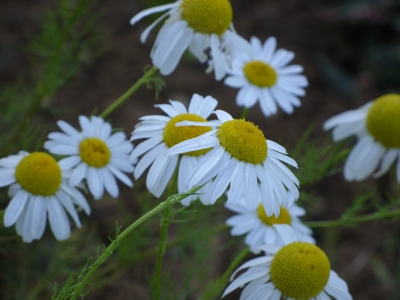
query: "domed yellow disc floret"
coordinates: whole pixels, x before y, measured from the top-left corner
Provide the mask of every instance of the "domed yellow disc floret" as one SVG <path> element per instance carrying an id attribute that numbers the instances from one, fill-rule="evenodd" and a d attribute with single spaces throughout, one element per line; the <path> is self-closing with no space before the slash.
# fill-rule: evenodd
<path id="1" fill-rule="evenodd" d="M 209 126 L 181 126 L 177 127 L 175 124 L 183 121 L 208 122 L 199 115 L 187 113 L 185 114 L 181 114 L 171 119 L 167 124 L 164 130 L 163 137 L 165 144 L 170 148 L 177 144 L 186 140 L 194 138 L 199 136 L 213 129 Z M 185 155 L 194 156 L 199 156 L 204 154 L 208 152 L 211 148 L 185 153 Z"/>
<path id="2" fill-rule="evenodd" d="M 21 185 L 24 190 L 34 195 L 49 196 L 54 195 L 59 189 L 62 179 L 61 169 L 55 159 L 48 154 L 41 152 L 34 152 L 24 157 L 16 167 L 15 174 L 16 181 Z"/>
<path id="3" fill-rule="evenodd" d="M 315 297 L 323 291 L 328 281 L 330 273 L 330 263 L 325 253 L 318 247 L 312 244 L 303 242 L 294 242 L 283 247 L 275 254 L 271 263 L 270 272 L 272 281 L 279 290 L 286 296 L 296 299 L 309 299 Z"/>
<path id="4" fill-rule="evenodd" d="M 231 24 L 233 15 L 231 5 L 228 0 L 183 0 L 181 5 L 182 13 L 182 17 L 189 25 L 193 29 L 198 32 L 205 34 L 215 34 L 222 36 Z"/>
<path id="5" fill-rule="evenodd" d="M 82 140 L 79 146 L 79 154 L 82 160 L 88 165 L 96 168 L 100 168 L 106 166 L 109 162 L 111 158 L 111 154 L 109 149 L 105 142 L 100 139 L 96 138 L 87 138 Z"/>
<path id="6" fill-rule="evenodd" d="M 366 120 L 366 126 L 369 133 L 386 148 L 400 148 L 400 94 L 387 94 L 376 99 L 370 108 Z"/>
<path id="7" fill-rule="evenodd" d="M 267 147 L 266 140 L 263 133 L 253 123 L 240 119 L 236 120 L 231 120 L 221 124 L 218 129 L 217 136 L 222 147 L 233 157 L 240 161 L 241 161 L 253 164 L 262 164 L 265 160 L 267 156 Z"/>
<path id="8" fill-rule="evenodd" d="M 259 87 L 264 88 L 274 86 L 277 80 L 277 74 L 274 68 L 267 64 L 262 61 L 254 60 L 256 61 L 251 61 L 245 64 L 243 68 L 244 73 L 248 81 L 253 84 Z"/>
<path id="9" fill-rule="evenodd" d="M 258 209 L 257 210 L 257 215 L 260 220 L 265 224 L 269 226 L 271 226 L 275 224 L 285 224 L 290 225 L 291 223 L 291 217 L 288 210 L 285 208 L 281 207 L 279 216 L 275 218 L 275 214 L 269 217 L 267 216 L 264 208 L 263 205 L 259 205 Z"/>

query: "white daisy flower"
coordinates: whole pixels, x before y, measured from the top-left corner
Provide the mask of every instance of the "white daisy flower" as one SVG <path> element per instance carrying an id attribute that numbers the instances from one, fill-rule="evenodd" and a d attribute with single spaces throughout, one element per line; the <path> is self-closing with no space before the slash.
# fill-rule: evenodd
<path id="1" fill-rule="evenodd" d="M 112 197 L 118 197 L 119 191 L 115 176 L 129 187 L 133 186 L 131 179 L 122 172 L 133 172 L 134 168 L 129 161 L 129 154 L 133 148 L 123 132 L 117 132 L 112 134 L 112 126 L 99 117 L 92 116 L 90 120 L 84 116 L 79 116 L 79 120 L 82 131 L 81 133 L 64 121 L 57 121 L 58 125 L 64 133 L 56 132 L 50 133 L 47 137 L 51 140 L 45 142 L 44 147 L 52 154 L 69 156 L 59 161 L 60 166 L 62 170 L 73 169 L 69 182 L 70 185 L 75 186 L 79 184 L 82 180 L 86 179 L 90 191 L 95 199 L 101 199 L 105 188 Z"/>
<path id="2" fill-rule="evenodd" d="M 74 204 L 83 208 L 86 213 L 90 215 L 90 208 L 85 198 L 76 188 L 72 187 L 67 184 L 68 174 L 59 165 L 53 157 L 46 153 L 40 152 L 35 152 L 30 154 L 24 151 L 20 151 L 18 155 L 13 155 L 0 159 L 0 187 L 10 186 L 8 193 L 12 199 L 5 211 L 4 218 L 4 226 L 8 227 L 16 224 L 17 233 L 22 236 L 24 242 L 31 242 L 42 237 L 46 226 L 46 221 L 48 217 L 52 231 L 57 240 L 64 240 L 68 238 L 70 234 L 70 224 L 65 209 L 75 222 L 77 227 L 82 227 Z"/>
<path id="3" fill-rule="evenodd" d="M 229 209 L 239 214 L 229 218 L 226 222 L 228 225 L 232 226 L 231 235 L 236 236 L 246 234 L 245 242 L 250 248 L 254 252 L 265 244 L 275 244 L 279 246 L 285 245 L 288 237 L 294 237 L 295 240 L 311 243 L 315 243 L 311 229 L 301 223 L 299 217 L 306 215 L 305 210 L 294 203 L 295 199 L 292 194 L 288 192 L 289 203 L 287 208 L 281 208 L 279 217 L 272 216 L 268 217 L 262 204 L 259 204 L 256 211 L 250 212 L 247 208 L 244 197 L 242 198 L 234 205 L 224 205 Z"/>
<path id="4" fill-rule="evenodd" d="M 252 123 L 242 119 L 234 120 L 231 115 L 218 109 L 215 113 L 219 120 L 205 123 L 185 121 L 177 124 L 177 126 L 210 126 L 214 129 L 196 138 L 182 142 L 171 148 L 167 153 L 171 155 L 212 148 L 199 162 L 187 178 L 188 186 L 194 186 L 204 184 L 212 179 L 209 190 L 210 203 L 214 203 L 225 191 L 229 184 L 228 204 L 235 204 L 241 197 L 245 197 L 248 210 L 255 211 L 261 198 L 268 216 L 274 214 L 279 217 L 280 207 L 288 207 L 287 188 L 297 199 L 299 195 L 298 189 L 299 181 L 294 175 L 281 161 L 297 167 L 296 162 L 287 156 L 284 148 L 275 142 L 265 139 L 264 134 Z"/>
<path id="5" fill-rule="evenodd" d="M 294 53 L 283 49 L 279 49 L 275 51 L 276 45 L 276 39 L 273 37 L 268 38 L 263 46 L 258 38 L 252 36 L 251 41 L 251 45 L 253 49 L 253 55 L 240 51 L 235 51 L 232 66 L 227 72 L 230 76 L 225 79 L 224 83 L 229 86 L 235 88 L 240 88 L 236 98 L 237 105 L 247 108 L 253 107 L 258 100 L 261 108 L 265 116 L 269 116 L 277 113 L 277 105 L 283 109 L 286 113 L 291 114 L 295 107 L 299 107 L 301 103 L 298 96 L 304 96 L 305 92 L 304 88 L 308 86 L 308 82 L 305 76 L 299 74 L 304 70 L 300 65 L 286 65 L 295 57 Z"/>
<path id="6" fill-rule="evenodd" d="M 188 110 L 181 102 L 169 100 L 171 104 L 154 105 L 164 111 L 168 116 L 157 115 L 141 117 L 140 122 L 132 133 L 131 141 L 144 138 L 148 139 L 136 146 L 130 157 L 131 160 L 137 160 L 139 156 L 143 155 L 136 167 L 134 172 L 134 176 L 137 180 L 146 169 L 152 164 L 148 173 L 146 183 L 148 190 L 157 197 L 160 197 L 169 181 L 174 173 L 179 159 L 178 155 L 169 156 L 166 153 L 169 148 L 181 142 L 198 136 L 211 130 L 211 127 L 176 127 L 175 124 L 184 120 L 202 122 L 206 122 L 208 118 L 215 108 L 218 102 L 210 96 L 204 98 L 198 94 L 194 94 L 190 102 Z M 178 179 L 178 189 L 179 193 L 185 192 L 190 189 L 186 182 L 187 177 L 194 167 L 209 149 L 206 149 L 198 151 L 183 153 L 179 164 Z M 206 194 L 208 186 L 206 185 L 197 192 L 201 194 L 199 199 L 205 204 L 209 204 Z M 193 195 L 180 202 L 186 206 L 197 197 Z"/>
<path id="7" fill-rule="evenodd" d="M 232 9 L 229 0 L 180 0 L 173 3 L 159 6 L 144 10 L 132 18 L 130 22 L 133 25 L 144 17 L 157 12 L 167 11 L 144 31 L 141 36 L 141 41 L 145 42 L 150 31 L 159 23 L 164 19 L 168 17 L 166 21 L 159 32 L 151 53 L 151 57 L 154 65 L 159 68 L 161 74 L 168 75 L 174 71 L 183 53 L 187 49 L 202 63 L 206 62 L 208 58 L 205 52 L 206 49 L 211 48 L 212 65 L 215 71 L 215 76 L 218 81 L 226 75 L 226 58 L 230 59 L 231 53 L 234 46 L 246 52 L 252 51 L 245 40 L 234 32 L 232 22 Z"/>
<path id="8" fill-rule="evenodd" d="M 334 271 L 330 269 L 330 264 L 326 255 L 320 248 L 313 244 L 296 241 L 281 247 L 271 244 L 264 245 L 261 250 L 265 251 L 265 255 L 251 260 L 244 264 L 235 271 L 231 278 L 232 280 L 239 271 L 248 268 L 245 272 L 238 276 L 226 289 L 222 297 L 236 289 L 246 284 L 246 286 L 242 291 L 240 300 L 248 299 L 267 300 L 271 300 L 288 299 L 292 300 L 297 299 L 329 300 L 333 298 L 339 300 L 349 300 L 353 299 L 348 290 L 347 284 Z"/>
<path id="9" fill-rule="evenodd" d="M 344 168 L 344 176 L 346 180 L 350 181 L 354 180 L 359 181 L 363 180 L 369 176 L 379 167 L 373 177 L 378 177 L 386 173 L 394 162 L 397 160 L 397 181 L 400 182 L 400 94 L 389 94 L 380 97 L 375 100 L 364 105 L 358 109 L 345 112 L 328 119 L 324 124 L 324 129 L 328 130 L 333 128 L 333 140 L 338 141 L 353 135 L 357 136 L 358 142 L 346 160 Z"/>

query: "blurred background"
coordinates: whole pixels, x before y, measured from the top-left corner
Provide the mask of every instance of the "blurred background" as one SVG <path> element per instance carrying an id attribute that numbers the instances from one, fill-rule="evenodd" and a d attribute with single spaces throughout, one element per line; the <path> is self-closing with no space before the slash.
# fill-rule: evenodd
<path id="1" fill-rule="evenodd" d="M 165 3 L 160 0 L 100 0 L 96 1 L 2 0 L 0 12 L 0 133 L 0 153 L 2 157 L 24 150 L 30 151 L 39 150 L 49 131 L 58 131 L 56 120 L 63 119 L 78 128 L 78 116 L 100 113 L 142 76 L 144 68 L 152 63 L 149 56 L 156 34 L 154 30 L 144 45 L 139 42 L 140 33 L 155 19 L 150 16 L 132 27 L 128 20 L 143 9 Z M 267 138 L 282 143 L 291 155 L 304 132 L 312 127 L 306 142 L 296 153 L 300 156 L 311 146 L 313 150 L 332 144 L 330 133 L 323 132 L 322 125 L 327 118 L 347 110 L 354 109 L 383 94 L 400 92 L 400 2 L 393 0 L 355 0 L 349 1 L 327 0 L 246 0 L 232 0 L 235 30 L 246 39 L 255 36 L 264 41 L 271 35 L 277 38 L 278 46 L 296 53 L 292 64 L 301 64 L 309 81 L 306 96 L 301 99 L 303 105 L 290 116 L 280 111 L 274 117 L 264 118 L 257 103 L 250 111 L 247 118 L 259 126 Z M 97 202 L 88 198 L 92 209 L 90 218 L 82 214 L 83 228 L 74 230 L 69 240 L 57 243 L 48 227 L 43 239 L 24 245 L 13 228 L 0 228 L 0 297 L 4 299 L 42 299 L 52 297 L 55 280 L 59 290 L 71 272 L 78 274 L 89 257 L 96 257 L 97 248 L 115 235 L 115 220 L 124 228 L 159 202 L 146 192 L 144 181 L 136 181 L 134 192 L 121 185 L 122 194 L 118 200 L 107 196 Z M 165 259 L 165 299 L 198 299 L 207 284 L 216 280 L 225 270 L 233 258 L 244 246 L 242 237 L 232 238 L 223 223 L 230 214 L 220 203 L 210 208 L 197 204 L 175 218 L 186 222 L 173 224 L 170 229 L 170 239 Z M 332 268 L 347 282 L 354 299 L 400 299 L 400 238 L 399 221 L 364 223 L 357 226 L 314 230 L 318 245 L 329 255 Z M 241 110 L 235 103 L 236 91 L 215 80 L 213 74 L 205 74 L 206 67 L 189 55 L 185 55 L 172 75 L 163 78 L 165 85 L 155 101 L 154 92 L 143 87 L 108 119 L 115 128 L 121 128 L 129 136 L 140 116 L 161 113 L 153 105 L 173 99 L 188 103 L 193 94 L 210 95 L 220 101 L 218 107 L 238 117 Z M 86 299 L 150 299 L 148 282 L 155 259 L 159 220 L 154 218 L 124 241 L 119 249 L 96 273 Z M 388 192 L 398 198 L 398 186 L 392 173 L 377 180 L 369 179 L 360 183 L 345 182 L 339 164 L 333 171 L 302 188 L 302 203 L 308 213 L 304 220 L 333 220 L 339 218 L 357 195 L 373 193 L 378 206 L 389 200 Z M 0 192 L 0 210 L 7 206 L 9 200 L 4 187 Z M 52 15 L 49 11 L 70 11 L 69 15 Z M 223 299 L 238 299 L 239 293 L 234 293 Z M 350 148 L 355 140 L 349 140 L 341 145 Z M 75 21 L 70 15 L 77 12 Z"/>

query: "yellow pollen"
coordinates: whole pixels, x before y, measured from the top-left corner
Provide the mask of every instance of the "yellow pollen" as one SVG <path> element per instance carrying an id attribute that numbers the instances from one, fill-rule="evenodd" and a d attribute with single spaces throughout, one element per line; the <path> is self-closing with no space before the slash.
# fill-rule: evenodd
<path id="1" fill-rule="evenodd" d="M 294 242 L 283 247 L 275 254 L 270 267 L 271 280 L 280 291 L 286 296 L 296 299 L 307 299 L 314 298 L 323 291 L 328 281 L 330 273 L 330 263 L 325 253 L 318 247 L 312 244 L 303 242 Z"/>
<path id="2" fill-rule="evenodd" d="M 366 126 L 369 133 L 373 136 L 375 140 L 381 143 L 385 148 L 400 148 L 400 94 L 387 94 L 376 99 L 370 108 L 366 120 Z"/>
<path id="3" fill-rule="evenodd" d="M 229 27 L 232 21 L 232 8 L 230 2 L 227 0 L 183 0 L 181 5 L 182 17 L 188 24 L 191 28 L 200 33 L 207 34 L 215 34 L 222 36 Z"/>
<path id="4" fill-rule="evenodd" d="M 55 159 L 47 153 L 39 152 L 34 152 L 24 157 L 16 167 L 15 174 L 16 181 L 21 185 L 24 190 L 34 195 L 49 196 L 54 195 L 58 190 L 61 184 L 62 178 L 61 170 Z"/>
<path id="5" fill-rule="evenodd" d="M 256 61 L 251 61 L 245 64 L 243 68 L 244 73 L 248 81 L 254 85 L 259 86 L 257 87 L 265 88 L 274 86 L 277 80 L 277 74 L 274 68 L 267 64 L 262 61 L 254 60 Z"/>
<path id="6" fill-rule="evenodd" d="M 185 114 L 181 114 L 171 119 L 167 124 L 164 130 L 163 137 L 165 144 L 170 148 L 179 143 L 199 136 L 207 132 L 211 131 L 212 128 L 209 126 L 175 126 L 175 124 L 184 121 L 207 122 L 207 120 L 198 115 L 194 114 L 187 113 Z M 185 155 L 192 156 L 198 156 L 206 154 L 211 148 L 204 149 L 185 153 Z"/>
<path id="7" fill-rule="evenodd" d="M 278 217 L 275 217 L 275 215 L 273 215 L 269 217 L 267 216 L 264 208 L 263 205 L 259 205 L 258 209 L 257 210 L 257 215 L 260 220 L 265 224 L 269 226 L 271 226 L 275 224 L 285 224 L 290 225 L 291 223 L 291 217 L 289 211 L 285 208 L 280 207 L 280 213 Z"/>
<path id="8" fill-rule="evenodd" d="M 106 166 L 109 162 L 111 158 L 111 154 L 109 149 L 105 142 L 100 139 L 96 138 L 87 138 L 82 140 L 79 146 L 79 153 L 82 160 L 88 165 L 92 167 L 99 168 Z"/>
<path id="9" fill-rule="evenodd" d="M 238 120 L 231 120 L 221 124 L 219 127 L 217 134 L 220 144 L 230 155 L 240 161 L 253 164 L 262 164 L 265 160 L 267 156 L 267 146 L 265 137 L 261 130 L 252 123 L 239 118 Z"/>

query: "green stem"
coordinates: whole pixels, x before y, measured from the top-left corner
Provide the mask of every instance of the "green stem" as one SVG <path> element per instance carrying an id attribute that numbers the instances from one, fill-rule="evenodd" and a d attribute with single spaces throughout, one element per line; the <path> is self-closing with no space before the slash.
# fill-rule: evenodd
<path id="1" fill-rule="evenodd" d="M 205 292 L 203 294 L 200 299 L 203 300 L 215 299 L 217 295 L 221 295 L 228 282 L 231 275 L 238 266 L 249 253 L 250 252 L 248 246 L 244 249 L 235 256 L 235 257 L 222 276 L 214 283 L 213 283 L 207 287 Z"/>
<path id="2" fill-rule="evenodd" d="M 359 223 L 377 220 L 384 219 L 389 217 L 400 216 L 400 208 L 392 210 L 388 211 L 379 211 L 374 213 L 361 216 L 357 216 L 349 218 L 344 218 L 336 220 L 324 221 L 316 221 L 302 222 L 307 226 L 311 228 L 320 228 L 333 227 L 347 225 L 354 225 Z"/>
<path id="3" fill-rule="evenodd" d="M 100 265 L 104 263 L 108 257 L 112 254 L 119 245 L 122 240 L 128 236 L 128 234 L 151 217 L 167 208 L 176 203 L 181 201 L 192 194 L 198 191 L 202 186 L 198 186 L 191 189 L 185 193 L 172 196 L 168 197 L 166 201 L 162 202 L 157 206 L 133 223 L 115 238 L 115 239 L 104 251 L 97 259 L 94 264 L 90 266 L 88 271 L 82 281 L 76 285 L 72 294 L 69 300 L 75 300 L 77 295 L 79 295 L 88 283 L 91 277 L 96 271 Z"/>
<path id="4" fill-rule="evenodd" d="M 148 79 L 152 77 L 158 70 L 158 68 L 154 66 L 147 71 L 145 73 L 141 78 L 137 80 L 137 82 L 122 95 L 117 99 L 105 110 L 100 114 L 100 117 L 105 118 L 117 108 L 122 104 L 134 93 L 144 84 L 148 82 Z"/>
<path id="5" fill-rule="evenodd" d="M 249 111 L 249 108 L 243 108 L 243 109 L 240 115 L 239 119 L 245 119 Z"/>
<path id="6" fill-rule="evenodd" d="M 171 208 L 167 207 L 164 211 L 160 223 L 160 232 L 159 243 L 158 247 L 156 264 L 155 264 L 152 278 L 153 286 L 152 291 L 155 299 L 161 299 L 161 283 L 162 265 L 164 256 L 166 251 L 168 234 L 168 228 L 171 221 Z M 174 174 L 173 178 L 168 190 L 168 195 L 173 194 L 175 187 L 176 189 L 177 184 L 179 168 L 179 162 Z"/>

